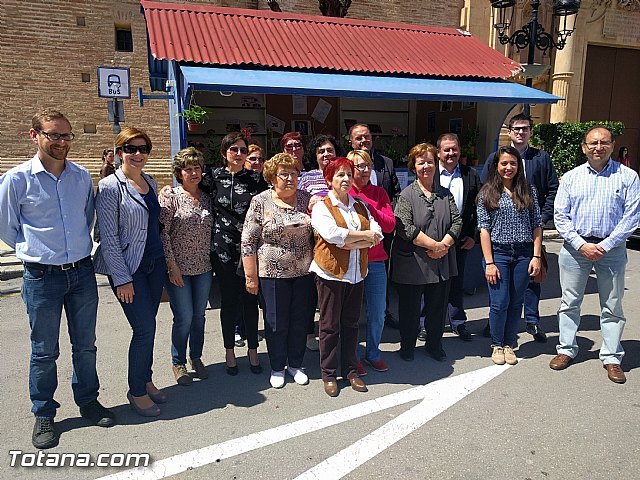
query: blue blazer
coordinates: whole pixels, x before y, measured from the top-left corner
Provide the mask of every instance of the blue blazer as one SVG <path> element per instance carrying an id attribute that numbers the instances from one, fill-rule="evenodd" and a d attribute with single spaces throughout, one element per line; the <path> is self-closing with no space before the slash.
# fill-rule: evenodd
<path id="1" fill-rule="evenodd" d="M 559 184 L 556 172 L 549 155 L 546 151 L 529 146 L 523 158 L 525 165 L 525 173 L 527 182 L 536 187 L 542 218 L 542 223 L 544 224 L 553 219 L 554 211 L 554 203 Z M 488 168 L 496 152 L 492 152 L 487 159 L 482 170 L 481 179 L 482 183 L 485 183 L 488 177 Z"/>
<path id="2" fill-rule="evenodd" d="M 111 276 L 115 286 L 120 286 L 133 281 L 132 275 L 138 268 L 142 259 L 146 243 L 149 214 L 145 201 L 130 183 L 120 168 L 119 169 L 113 174 L 99 181 L 96 197 L 97 222 L 99 226 L 99 245 L 94 255 L 94 267 L 96 272 Z M 143 177 L 148 183 L 157 196 L 157 185 L 151 177 L 143 173 Z"/>

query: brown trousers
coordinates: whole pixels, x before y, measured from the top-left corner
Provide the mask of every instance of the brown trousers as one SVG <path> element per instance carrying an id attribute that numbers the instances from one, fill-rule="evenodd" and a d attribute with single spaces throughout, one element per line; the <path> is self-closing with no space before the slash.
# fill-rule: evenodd
<path id="1" fill-rule="evenodd" d="M 357 363 L 356 352 L 358 342 L 359 324 L 358 326 L 362 303 L 364 281 L 354 284 L 338 281 L 326 280 L 316 276 L 316 284 L 318 292 L 318 305 L 320 310 L 319 335 L 321 373 L 323 381 L 336 381 L 338 366 L 341 366 L 342 377 L 348 379 L 357 377 L 356 367 Z"/>

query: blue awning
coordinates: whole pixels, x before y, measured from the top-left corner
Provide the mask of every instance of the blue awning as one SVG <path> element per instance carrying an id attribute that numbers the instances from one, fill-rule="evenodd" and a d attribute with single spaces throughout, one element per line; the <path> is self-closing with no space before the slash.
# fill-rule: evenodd
<path id="1" fill-rule="evenodd" d="M 246 93 L 289 94 L 298 94 L 314 96 L 350 97 L 426 100 L 435 101 L 467 101 L 509 103 L 547 104 L 559 102 L 562 98 L 509 81 L 485 81 L 438 79 L 409 77 L 336 74 L 283 71 L 180 66 L 184 81 L 184 93 L 194 90 L 226 91 Z"/>

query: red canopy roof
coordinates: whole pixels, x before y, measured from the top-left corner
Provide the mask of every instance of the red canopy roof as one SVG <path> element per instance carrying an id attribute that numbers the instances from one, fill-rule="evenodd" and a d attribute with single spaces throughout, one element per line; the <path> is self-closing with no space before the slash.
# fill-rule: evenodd
<path id="1" fill-rule="evenodd" d="M 154 58 L 227 66 L 264 67 L 293 70 L 351 72 L 457 78 L 505 79 L 522 70 L 520 64 L 508 58 L 461 30 L 355 19 L 346 19 L 266 11 L 156 2 L 141 0 L 146 20 L 151 53 Z"/>

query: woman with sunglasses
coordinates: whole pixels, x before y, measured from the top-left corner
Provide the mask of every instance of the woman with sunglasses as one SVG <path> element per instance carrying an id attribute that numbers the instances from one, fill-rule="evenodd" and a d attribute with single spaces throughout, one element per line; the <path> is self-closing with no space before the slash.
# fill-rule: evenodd
<path id="1" fill-rule="evenodd" d="M 244 220 L 252 198 L 268 188 L 262 176 L 255 172 L 245 169 L 248 151 L 248 143 L 244 135 L 238 132 L 228 133 L 222 140 L 220 151 L 226 165 L 209 169 L 201 184 L 203 189 L 210 192 L 214 217 L 210 258 L 220 288 L 221 302 L 220 315 L 224 346 L 226 350 L 226 373 L 233 376 L 239 373 L 234 349 L 235 345 L 235 325 L 243 324 L 247 338 L 250 367 L 251 372 L 257 374 L 262 372 L 257 352 L 258 342 L 258 295 L 248 293 L 245 289 L 243 277 L 238 274 L 241 236 Z"/>
<path id="2" fill-rule="evenodd" d="M 99 245 L 94 257 L 96 272 L 105 274 L 132 328 L 133 336 L 129 347 L 128 388 L 127 397 L 133 409 L 142 416 L 152 417 L 160 415 L 160 408 L 155 404 L 167 402 L 167 397 L 159 391 L 152 381 L 152 370 L 156 317 L 164 285 L 167 278 L 166 265 L 159 227 L 160 206 L 156 195 L 157 187 L 155 181 L 143 172 L 152 147 L 151 140 L 145 132 L 128 126 L 120 132 L 115 140 L 116 151 L 122 159 L 122 166 L 115 173 L 99 181 L 96 199 L 96 208 L 100 234 Z"/>
<path id="3" fill-rule="evenodd" d="M 300 132 L 288 132 L 281 137 L 280 142 L 283 149 L 283 152 L 293 156 L 296 160 L 299 168 L 301 172 L 304 171 L 303 156 L 304 158 L 304 146 L 302 140 L 302 136 Z"/>
<path id="4" fill-rule="evenodd" d="M 299 172 L 297 162 L 291 155 L 279 153 L 265 163 L 264 176 L 273 188 L 259 194 L 253 198 L 245 220 L 242 236 L 242 254 L 248 292 L 255 295 L 259 290 L 264 301 L 265 323 L 265 334 L 271 367 L 270 384 L 275 388 L 283 388 L 285 381 L 285 369 L 297 384 L 304 385 L 308 383 L 308 378 L 301 367 L 304 358 L 306 330 L 310 305 L 309 297 L 313 289 L 313 275 L 308 272 L 313 255 L 313 232 L 308 211 L 310 194 L 297 189 Z"/>
<path id="5" fill-rule="evenodd" d="M 248 150 L 247 159 L 245 163 L 245 169 L 259 173 L 262 173 L 264 166 L 265 161 L 263 149 L 259 145 L 255 144 L 249 144 Z"/>

